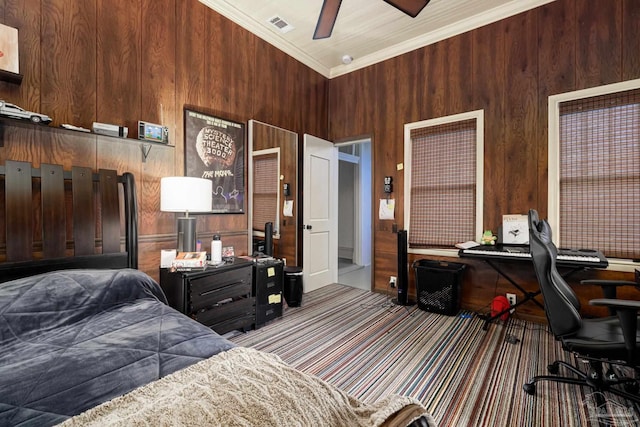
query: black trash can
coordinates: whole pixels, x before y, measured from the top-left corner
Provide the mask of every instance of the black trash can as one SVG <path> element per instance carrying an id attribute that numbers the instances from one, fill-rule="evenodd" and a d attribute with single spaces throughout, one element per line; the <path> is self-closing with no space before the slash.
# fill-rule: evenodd
<path id="1" fill-rule="evenodd" d="M 303 290 L 303 272 L 302 268 L 294 266 L 284 266 L 284 287 L 283 292 L 285 300 L 288 306 L 293 307 L 297 307 L 301 306 Z"/>
<path id="2" fill-rule="evenodd" d="M 415 271 L 417 298 L 418 307 L 423 310 L 448 315 L 456 315 L 460 308 L 461 288 L 465 264 L 455 263 L 433 260 L 427 260 L 423 259 L 414 261 L 413 266 Z"/>

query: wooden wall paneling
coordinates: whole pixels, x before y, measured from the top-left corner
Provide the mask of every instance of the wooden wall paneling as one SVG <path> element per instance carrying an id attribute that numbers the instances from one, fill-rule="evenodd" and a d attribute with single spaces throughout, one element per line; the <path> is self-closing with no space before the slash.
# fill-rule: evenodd
<path id="1" fill-rule="evenodd" d="M 169 239 L 145 238 L 145 236 L 140 236 L 139 241 L 139 250 L 138 269 L 146 273 L 157 281 L 159 281 L 160 255 L 162 249 L 175 248 L 177 243 L 176 239 L 172 240 L 173 244 L 169 243 Z"/>
<path id="2" fill-rule="evenodd" d="M 38 131 L 38 136 L 37 138 L 42 160 L 48 163 L 63 165 L 64 170 L 71 170 L 71 166 L 78 166 L 89 167 L 96 171 L 97 135 L 63 130 L 52 131 L 47 129 Z"/>
<path id="3" fill-rule="evenodd" d="M 141 39 L 141 30 L 143 26 L 141 19 L 141 0 L 97 0 L 97 38 L 97 59 L 96 63 L 98 68 L 96 88 L 97 110 L 96 121 L 128 127 L 131 136 L 135 138 L 137 124 L 141 111 L 141 93 L 143 89 L 141 85 L 141 64 L 142 60 Z"/>
<path id="4" fill-rule="evenodd" d="M 394 176 L 394 183 L 398 183 L 398 178 L 402 171 L 396 171 L 396 164 L 403 162 L 403 157 L 399 157 L 397 146 L 403 145 L 403 132 L 404 128 L 398 112 L 402 101 L 395 94 L 395 84 L 397 65 L 396 58 L 377 64 L 377 82 L 375 95 L 373 99 L 375 104 L 376 136 L 375 154 L 372 159 L 374 171 L 373 177 L 374 201 L 386 197 L 382 184 L 384 176 Z M 394 222 L 398 224 L 399 229 L 404 227 L 402 206 L 395 205 L 395 221 L 375 219 L 373 227 L 377 232 L 392 231 Z M 397 248 L 384 248 L 395 254 Z M 377 251 L 379 247 L 375 241 Z"/>
<path id="5" fill-rule="evenodd" d="M 428 119 L 447 115 L 447 106 L 448 102 L 447 97 L 447 88 L 448 84 L 447 75 L 448 54 L 447 49 L 447 44 L 444 40 L 427 47 L 428 60 L 425 64 L 425 84 L 423 96 L 425 103 L 425 119 Z"/>
<path id="6" fill-rule="evenodd" d="M 294 129 L 299 128 L 297 117 L 300 113 L 295 107 L 299 102 L 295 95 L 295 91 L 296 87 L 295 82 L 297 78 L 296 71 L 297 62 L 292 58 L 280 51 L 276 49 L 272 58 L 277 66 L 278 72 L 273 77 L 275 81 L 274 83 L 275 95 L 272 99 L 272 106 L 274 114 L 274 122 L 278 126 L 288 129 Z"/>
<path id="7" fill-rule="evenodd" d="M 96 119 L 96 81 L 97 77 L 96 60 L 96 2 L 83 0 L 42 0 L 42 29 L 41 44 L 43 53 L 40 58 L 42 71 L 41 98 L 42 112 L 52 116 L 54 125 L 65 123 L 90 128 Z"/>
<path id="8" fill-rule="evenodd" d="M 336 140 L 361 135 L 370 135 L 374 131 L 376 100 L 375 84 L 376 66 L 369 67 L 334 78 L 329 83 L 328 97 L 329 109 L 331 113 L 329 123 L 329 139 Z"/>
<path id="9" fill-rule="evenodd" d="M 171 147 L 165 147 L 157 145 L 152 145 L 146 160 L 141 166 L 141 173 L 135 176 L 139 202 L 138 221 L 139 231 L 139 235 L 175 235 L 176 229 L 176 213 L 160 212 L 160 181 L 162 177 L 175 176 L 174 169 L 174 163 L 175 149 Z M 172 244 L 164 249 L 172 248 L 176 246 L 176 241 Z"/>
<path id="10" fill-rule="evenodd" d="M 183 108 L 188 105 L 192 107 L 204 106 L 209 94 L 206 93 L 206 82 L 207 76 L 205 70 L 207 19 L 206 19 L 211 10 L 197 0 L 176 1 L 177 6 L 176 11 L 177 19 L 176 40 L 176 115 L 177 119 L 176 136 L 174 143 L 176 147 L 175 155 L 176 175 L 182 175 L 184 171 L 184 113 Z"/>
<path id="11" fill-rule="evenodd" d="M 275 50 L 270 44 L 259 38 L 256 42 L 254 55 L 255 59 L 255 69 L 260 70 L 258 75 L 255 76 L 254 91 L 255 103 L 254 101 L 252 118 L 259 121 L 282 127 L 275 123 L 272 104 L 272 100 L 275 92 L 273 87 L 275 79 L 271 65 L 271 55 Z"/>
<path id="12" fill-rule="evenodd" d="M 233 24 L 227 20 L 231 33 L 228 49 L 226 72 L 230 73 L 228 93 L 227 109 L 245 122 L 252 118 L 254 99 L 255 95 L 253 89 L 259 76 L 256 72 L 254 63 L 256 38 L 254 35 L 238 25 Z"/>
<path id="13" fill-rule="evenodd" d="M 311 87 L 311 95 L 309 98 L 310 112 L 307 116 L 306 128 L 313 132 L 317 135 L 321 135 L 321 138 L 329 138 L 329 80 L 320 74 L 310 69 L 309 70 L 309 84 Z M 304 129 L 299 129 L 297 134 L 302 134 Z"/>
<path id="14" fill-rule="evenodd" d="M 40 4 L 42 0 L 4 0 L 4 24 L 19 29 L 19 72 L 24 76 L 20 85 L 0 81 L 0 98 L 14 103 L 28 110 L 46 113 L 52 115 L 54 111 L 46 111 L 41 109 L 40 89 L 41 83 L 41 56 L 48 53 L 43 53 L 40 42 L 42 14 Z"/>
<path id="15" fill-rule="evenodd" d="M 380 199 L 385 197 L 382 184 L 384 176 L 394 176 L 394 185 L 400 173 L 396 169 L 396 164 L 404 160 L 398 157 L 398 145 L 402 145 L 403 129 L 398 111 L 401 100 L 395 95 L 395 72 L 397 68 L 397 59 L 391 59 L 375 65 L 376 77 L 375 92 L 371 94 L 370 98 L 375 105 L 375 136 L 374 153 L 372 161 L 374 170 L 372 183 L 374 206 Z M 397 236 L 393 231 L 394 222 L 399 230 L 404 227 L 402 206 L 396 205 L 395 220 L 380 220 L 376 214 L 373 219 L 374 236 L 373 240 L 374 250 L 374 258 L 372 269 L 374 288 L 384 289 L 387 285 L 389 275 L 384 273 L 394 269 L 397 262 Z"/>
<path id="16" fill-rule="evenodd" d="M 624 0 L 622 16 L 623 21 L 622 34 L 622 53 L 623 57 L 622 68 L 622 80 L 628 80 L 640 78 L 640 10 L 640 2 L 636 0 Z"/>
<path id="17" fill-rule="evenodd" d="M 392 275 L 398 277 L 397 262 L 397 233 L 392 232 L 391 230 L 385 231 L 376 230 L 374 234 L 374 242 L 375 250 L 373 251 L 372 270 L 374 291 L 387 291 L 389 284 L 389 277 Z M 410 288 L 410 293 L 415 292 L 414 288 Z"/>
<path id="18" fill-rule="evenodd" d="M 273 53 L 272 61 L 277 65 L 278 73 L 273 76 L 275 83 L 274 87 L 276 91 L 274 94 L 272 106 L 274 114 L 274 123 L 278 126 L 288 129 L 295 129 L 300 127 L 298 124 L 302 122 L 297 119 L 301 113 L 300 108 L 295 108 L 301 102 L 296 96 L 296 87 L 295 82 L 297 78 L 297 67 L 299 63 L 295 60 L 277 49 Z"/>
<path id="19" fill-rule="evenodd" d="M 231 43 L 234 24 L 216 12 L 208 12 L 207 17 L 207 35 L 205 60 L 207 93 L 209 94 L 207 108 L 229 119 L 233 118 L 229 114 L 235 114 L 232 104 L 231 95 L 233 83 L 233 66 L 237 55 L 243 56 L 242 48 L 231 50 Z"/>
<path id="20" fill-rule="evenodd" d="M 473 77 L 474 109 L 484 109 L 485 124 L 484 155 L 484 229 L 490 229 L 496 232 L 498 227 L 501 223 L 506 203 L 505 184 L 506 178 L 504 169 L 505 153 L 505 136 L 504 125 L 505 93 L 507 89 L 505 84 L 504 23 L 498 22 L 473 31 Z"/>
<path id="21" fill-rule="evenodd" d="M 446 81 L 446 115 L 456 114 L 472 110 L 473 100 L 473 80 L 471 76 L 473 68 L 471 51 L 472 41 L 471 31 L 457 36 L 446 39 L 444 43 L 446 54 L 445 74 L 441 76 L 432 76 Z"/>
<path id="22" fill-rule="evenodd" d="M 261 40 L 256 40 L 256 62 L 255 69 L 260 70 L 256 75 L 255 80 L 254 119 L 279 127 L 308 133 L 308 129 L 302 129 L 302 122 L 300 118 L 303 113 L 308 115 L 308 107 L 303 94 L 298 94 L 296 89 L 300 87 L 295 84 L 299 72 L 304 69 L 301 64 L 281 51 Z"/>
<path id="23" fill-rule="evenodd" d="M 8 160 L 27 161 L 33 163 L 35 167 L 39 167 L 40 159 L 40 147 L 37 140 L 38 132 L 34 127 L 28 126 L 14 126 L 10 125 L 11 119 L 7 119 L 7 122 L 0 122 L 0 136 L 3 146 L 0 146 L 0 164 Z"/>
<path id="24" fill-rule="evenodd" d="M 421 89 L 424 75 L 420 60 L 420 51 L 416 50 L 400 56 L 396 58 L 396 77 L 393 81 L 393 93 L 391 94 L 396 101 L 397 113 L 397 118 L 402 126 L 402 134 L 404 131 L 404 124 L 416 121 L 420 119 L 420 105 Z M 396 154 L 400 164 L 404 156 L 404 143 L 397 144 L 398 152 Z"/>
<path id="25" fill-rule="evenodd" d="M 506 85 L 509 89 L 505 94 L 505 120 L 500 126 L 505 126 L 505 152 L 504 171 L 508 180 L 505 184 L 506 201 L 503 213 L 517 213 L 526 214 L 530 208 L 536 207 L 538 199 L 538 187 L 531 184 L 538 182 L 538 146 L 547 144 L 540 137 L 538 121 L 537 52 L 537 15 L 535 11 L 528 11 L 505 20 L 505 47 Z"/>
<path id="26" fill-rule="evenodd" d="M 99 135 L 96 135 L 97 145 L 97 153 L 96 169 L 110 169 L 115 170 L 120 174 L 127 172 L 133 173 L 138 185 L 142 171 L 142 152 L 140 147 L 140 143 L 135 140 L 128 141 L 117 138 Z M 138 193 L 138 197 L 142 196 Z"/>
<path id="27" fill-rule="evenodd" d="M 425 78 L 420 57 L 420 51 L 414 51 L 395 58 L 392 68 L 396 69 L 396 78 L 384 82 L 391 88 L 386 94 L 388 102 L 395 113 L 395 117 L 391 118 L 397 125 L 391 138 L 387 143 L 395 151 L 390 159 L 386 160 L 381 164 L 375 161 L 378 150 L 374 150 L 374 180 L 372 184 L 373 189 L 372 210 L 376 213 L 375 220 L 385 223 L 385 230 L 393 231 L 393 225 L 398 223 L 398 229 L 406 228 L 410 225 L 404 222 L 405 185 L 404 174 L 404 169 L 398 170 L 397 165 L 404 163 L 404 125 L 420 119 L 422 87 Z M 395 219 L 383 221 L 377 219 L 377 213 L 379 200 L 388 197 L 383 191 L 384 176 L 393 176 L 393 192 L 391 196 L 395 201 Z M 397 246 L 388 248 L 395 254 L 393 258 L 397 259 Z M 383 282 L 388 280 L 388 276 L 384 276 Z M 379 102 L 385 102 L 381 98 Z"/>
<path id="28" fill-rule="evenodd" d="M 328 107 L 331 112 L 330 119 L 328 123 L 328 140 L 335 140 L 337 136 L 342 137 L 349 134 L 351 126 L 356 114 L 356 108 L 369 104 L 368 102 L 359 102 L 363 99 L 358 96 L 357 87 L 354 83 L 360 80 L 357 78 L 363 75 L 362 71 L 356 71 L 334 78 L 330 81 L 328 95 Z"/>
<path id="29" fill-rule="evenodd" d="M 576 15 L 578 24 L 576 36 L 576 89 L 580 89 L 607 84 L 620 81 L 622 74 L 622 0 L 576 0 Z"/>
<path id="30" fill-rule="evenodd" d="M 538 113 L 537 126 L 540 140 L 537 157 L 538 161 L 538 176 L 537 184 L 538 192 L 537 209 L 542 218 L 547 217 L 548 196 L 548 99 L 551 95 L 574 90 L 575 86 L 575 54 L 576 44 L 575 1 L 555 1 L 537 9 L 538 13 L 537 59 L 538 63 L 538 96 L 537 105 Z"/>
<path id="31" fill-rule="evenodd" d="M 309 79 L 310 75 L 306 66 L 296 60 L 292 60 L 290 64 L 290 68 L 292 74 L 289 78 L 289 83 L 293 90 L 289 93 L 293 104 L 288 108 L 293 108 L 292 115 L 293 120 L 288 129 L 295 129 L 303 133 L 307 127 L 308 117 L 311 113 L 313 104 L 309 104 L 310 98 L 308 90 L 310 84 Z M 325 129 L 325 134 L 324 138 L 327 138 Z"/>
<path id="32" fill-rule="evenodd" d="M 175 102 L 176 82 L 176 4 L 176 0 L 141 0 L 141 43 L 140 54 L 142 59 L 140 72 L 141 76 L 140 81 L 140 115 L 137 119 L 167 126 L 169 131 L 169 143 L 174 144 L 177 137 L 176 129 L 181 120 L 181 111 L 177 107 Z M 130 135 L 135 138 L 138 134 L 137 129 L 130 129 Z"/>
<path id="33" fill-rule="evenodd" d="M 304 92 L 302 89 L 302 82 L 301 75 L 304 66 L 299 62 L 293 58 L 285 54 L 285 63 L 284 74 L 281 78 L 282 84 L 281 90 L 282 90 L 280 102 L 276 101 L 281 119 L 280 123 L 286 129 L 305 129 L 304 123 L 307 121 L 303 118 L 308 114 L 308 109 Z"/>

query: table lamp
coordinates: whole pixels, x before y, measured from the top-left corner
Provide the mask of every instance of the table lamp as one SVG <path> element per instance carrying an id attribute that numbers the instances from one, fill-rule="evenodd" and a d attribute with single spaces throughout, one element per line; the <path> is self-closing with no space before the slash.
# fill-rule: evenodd
<path id="1" fill-rule="evenodd" d="M 178 252 L 192 252 L 196 250 L 196 217 L 189 217 L 189 212 L 210 212 L 212 209 L 212 181 L 207 179 L 188 177 L 165 177 L 161 179 L 161 211 L 166 212 L 183 212 L 184 216 L 177 219 Z"/>

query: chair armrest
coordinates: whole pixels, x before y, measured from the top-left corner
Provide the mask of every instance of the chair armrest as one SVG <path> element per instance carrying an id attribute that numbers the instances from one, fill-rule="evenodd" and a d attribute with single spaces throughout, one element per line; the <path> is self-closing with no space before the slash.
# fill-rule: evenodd
<path id="1" fill-rule="evenodd" d="M 635 286 L 639 285 L 634 281 L 618 280 L 607 280 L 591 279 L 586 280 L 582 280 L 580 283 L 584 285 L 610 286 L 618 287 L 619 286 Z"/>
<path id="2" fill-rule="evenodd" d="M 582 280 L 580 283 L 583 285 L 593 285 L 600 286 L 602 289 L 603 295 L 605 299 L 617 299 L 617 287 L 624 286 L 637 286 L 636 282 L 621 280 L 609 280 L 589 279 L 587 280 Z M 609 307 L 610 313 L 611 315 L 615 315 L 615 307 Z"/>
<path id="3" fill-rule="evenodd" d="M 606 306 L 615 309 L 618 319 L 619 319 L 625 342 L 625 347 L 628 354 L 628 362 L 632 362 L 635 360 L 636 338 L 638 323 L 638 311 L 640 311 L 640 301 L 632 300 L 604 299 L 596 299 L 588 301 L 590 305 L 599 306 Z"/>
<path id="4" fill-rule="evenodd" d="M 589 304 L 595 306 L 603 306 L 610 307 L 623 310 L 628 310 L 637 312 L 640 311 L 640 301 L 633 300 L 629 300 L 611 299 L 603 298 L 601 299 L 594 299 L 589 301 Z"/>

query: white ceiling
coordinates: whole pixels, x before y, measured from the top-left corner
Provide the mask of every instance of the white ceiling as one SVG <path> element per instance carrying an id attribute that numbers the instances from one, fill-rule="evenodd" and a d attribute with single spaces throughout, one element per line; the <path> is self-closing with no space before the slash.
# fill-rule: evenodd
<path id="1" fill-rule="evenodd" d="M 335 77 L 488 24 L 545 4 L 555 0 L 432 0 L 416 18 L 412 18 L 382 0 L 343 0 L 331 37 L 323 40 L 313 40 L 312 38 L 323 0 L 198 0 L 328 78 Z M 275 16 L 279 17 L 295 28 L 284 34 L 267 21 Z M 346 65 L 341 62 L 344 55 L 354 58 L 351 64 Z"/>

